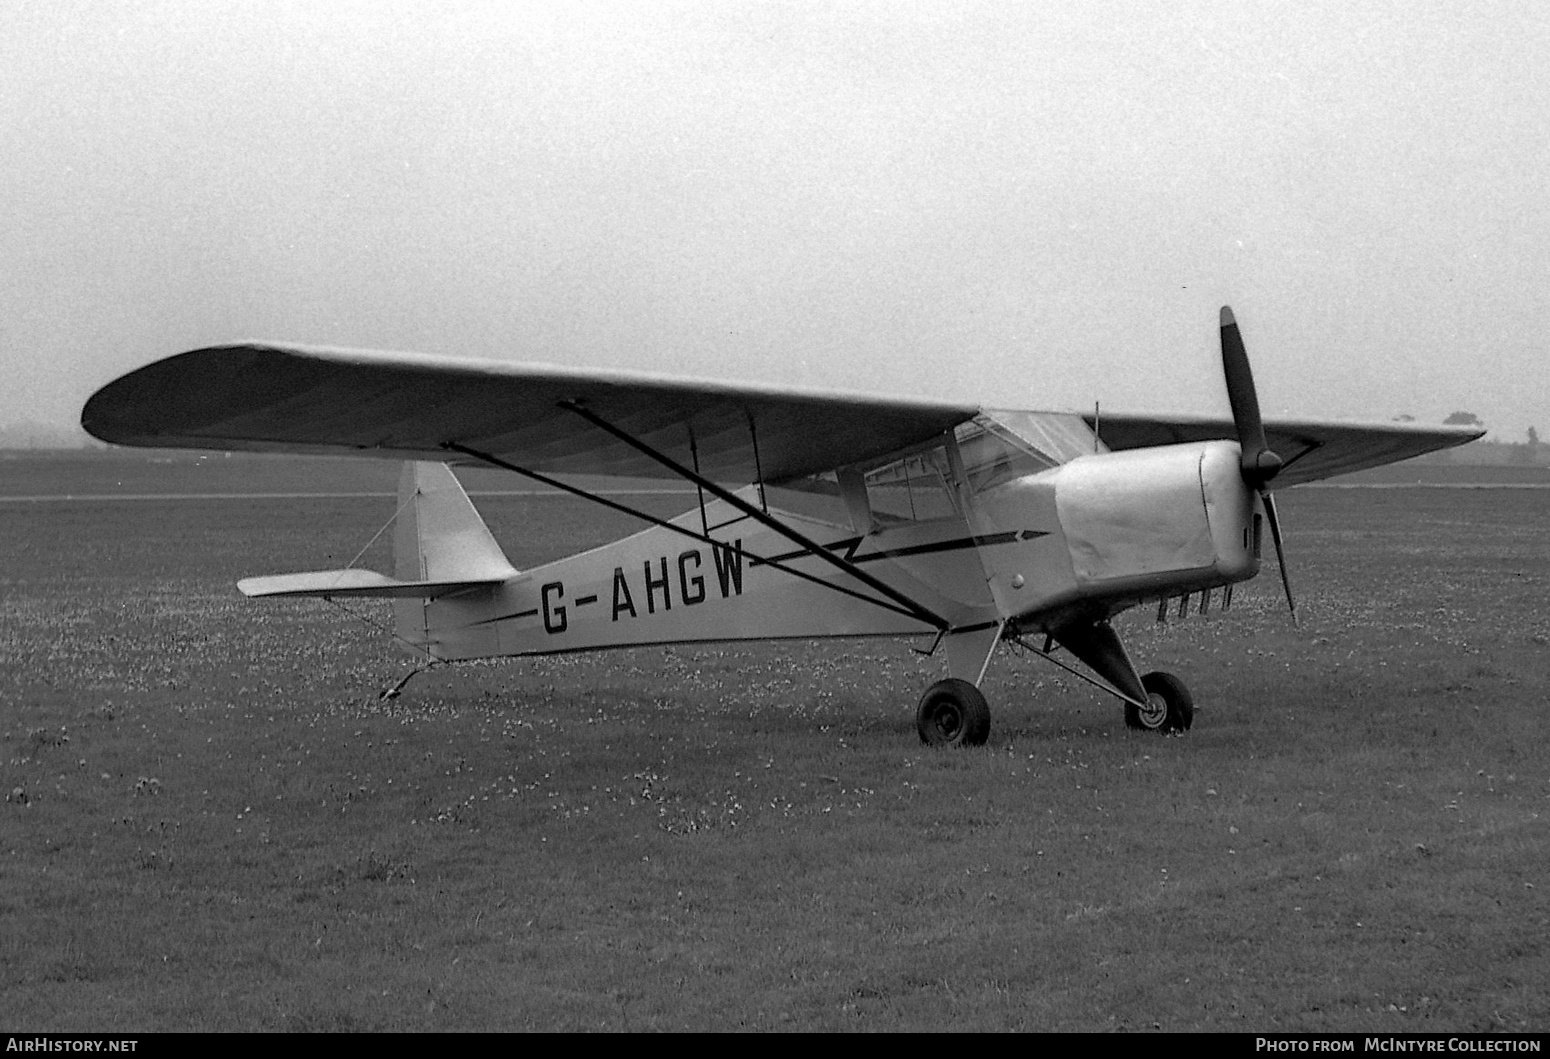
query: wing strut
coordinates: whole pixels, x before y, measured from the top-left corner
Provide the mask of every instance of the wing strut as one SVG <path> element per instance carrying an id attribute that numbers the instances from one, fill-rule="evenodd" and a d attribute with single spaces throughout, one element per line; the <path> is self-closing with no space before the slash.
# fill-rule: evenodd
<path id="1" fill-rule="evenodd" d="M 702 528 L 704 535 L 708 538 L 710 530 L 706 513 L 703 488 L 697 485 L 697 499 L 701 517 Z M 691 425 L 689 429 L 689 439 L 691 456 L 697 475 L 699 468 L 697 445 L 693 430 Z"/>
<path id="2" fill-rule="evenodd" d="M 761 460 L 759 451 L 756 426 L 751 410 L 746 412 L 749 426 L 755 464 L 756 475 L 761 507 L 768 514 L 768 506 Z"/>
<path id="3" fill-rule="evenodd" d="M 698 474 L 598 416 L 576 401 L 561 401 L 558 406 L 571 411 L 687 480 L 693 482 L 723 501 L 803 548 L 809 553 L 846 573 L 904 608 L 912 616 L 938 629 L 951 627 L 948 621 L 925 606 L 788 526 L 714 482 Z"/>
<path id="4" fill-rule="evenodd" d="M 524 468 L 488 453 L 454 442 L 442 442 L 441 447 L 446 450 L 459 453 L 496 467 L 513 472 L 545 485 L 674 532 L 713 547 L 729 547 L 725 542 L 602 496 L 533 470 Z M 803 557 L 804 553 L 773 558 L 766 558 L 743 551 L 755 563 L 770 566 L 785 573 L 904 616 L 924 621 L 940 631 L 948 629 L 948 622 L 933 615 L 929 617 L 862 592 L 826 580 L 784 564 L 788 561 Z M 778 532 L 797 543 L 803 543 L 786 528 L 776 523 Z"/>

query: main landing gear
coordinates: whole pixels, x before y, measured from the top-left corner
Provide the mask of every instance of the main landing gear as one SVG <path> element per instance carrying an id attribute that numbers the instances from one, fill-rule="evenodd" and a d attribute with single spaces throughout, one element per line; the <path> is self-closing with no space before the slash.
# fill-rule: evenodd
<path id="1" fill-rule="evenodd" d="M 990 712 L 986 699 L 974 684 L 962 679 L 948 677 L 930 686 L 917 707 L 917 726 L 922 742 L 930 746 L 977 746 L 987 742 L 990 728 Z"/>
<path id="2" fill-rule="evenodd" d="M 1176 675 L 1156 670 L 1140 678 L 1147 693 L 1147 705 L 1144 709 L 1135 703 L 1125 702 L 1125 720 L 1128 728 L 1167 734 L 1183 732 L 1191 727 L 1194 711 L 1192 696 L 1184 683 Z"/>
<path id="3" fill-rule="evenodd" d="M 1130 729 L 1167 734 L 1180 733 L 1190 729 L 1195 711 L 1192 696 L 1183 681 L 1173 674 L 1157 671 L 1139 676 L 1108 622 L 1064 626 L 1050 636 L 1103 679 L 1097 680 L 1017 637 L 1012 639 L 1047 660 L 1109 692 L 1119 695 L 1124 702 L 1125 723 Z M 929 746 L 954 747 L 983 745 L 990 732 L 990 711 L 985 698 L 974 682 L 956 676 L 931 684 L 917 706 L 917 728 L 922 742 Z M 955 659 L 949 642 L 950 669 L 968 673 L 964 655 Z M 974 672 L 981 675 L 988 658 L 981 652 L 982 661 Z"/>

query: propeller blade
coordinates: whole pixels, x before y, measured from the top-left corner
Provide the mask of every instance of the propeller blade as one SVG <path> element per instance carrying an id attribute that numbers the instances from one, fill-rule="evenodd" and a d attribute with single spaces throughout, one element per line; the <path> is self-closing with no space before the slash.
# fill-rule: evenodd
<path id="1" fill-rule="evenodd" d="M 1290 583 L 1281 529 L 1273 496 L 1267 489 L 1261 488 L 1259 492 L 1275 547 L 1282 580 L 1291 616 L 1294 626 L 1298 625 L 1295 601 Z"/>
<path id="2" fill-rule="evenodd" d="M 1281 528 L 1273 496 L 1266 486 L 1283 468 L 1283 459 L 1268 447 L 1249 361 L 1239 328 L 1230 307 L 1222 306 L 1220 313 L 1220 336 L 1224 377 L 1240 448 L 1240 472 L 1246 485 L 1258 493 L 1271 531 L 1285 594 L 1294 626 L 1298 624 L 1295 600 L 1290 582 Z"/>
<path id="3" fill-rule="evenodd" d="M 1251 488 L 1262 489 L 1281 469 L 1283 460 L 1268 447 L 1251 370 L 1240 331 L 1230 307 L 1223 306 L 1220 315 L 1220 332 L 1224 378 L 1241 451 L 1241 472 L 1245 481 Z"/>

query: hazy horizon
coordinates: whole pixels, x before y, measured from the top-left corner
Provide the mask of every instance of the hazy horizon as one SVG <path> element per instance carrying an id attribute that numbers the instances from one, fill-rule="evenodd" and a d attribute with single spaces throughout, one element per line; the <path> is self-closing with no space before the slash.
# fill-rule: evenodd
<path id="1" fill-rule="evenodd" d="M 992 406 L 1226 414 L 1216 342 L 1217 308 L 1231 303 L 1242 325 L 1267 415 L 1437 422 L 1458 409 L 1478 414 L 1500 441 L 1550 429 L 1550 364 L 1537 337 L 1550 304 L 1544 115 L 1550 112 L 1550 14 L 1528 5 L 1478 3 L 884 4 L 255 4 L 172 1 L 117 6 L 78 2 L 12 4 L 0 43 L 0 185 L 10 206 L 0 270 L 8 301 L 0 326 L 0 424 L 73 425 L 88 394 L 120 373 L 185 349 L 254 337 L 978 400 Z"/>

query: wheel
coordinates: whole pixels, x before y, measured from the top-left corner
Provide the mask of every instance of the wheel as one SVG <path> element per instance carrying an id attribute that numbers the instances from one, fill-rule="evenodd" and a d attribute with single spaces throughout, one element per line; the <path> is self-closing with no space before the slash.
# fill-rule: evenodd
<path id="1" fill-rule="evenodd" d="M 922 742 L 931 746 L 977 746 L 987 742 L 990 729 L 990 710 L 984 697 L 974 685 L 962 679 L 950 678 L 939 681 L 928 688 L 917 707 L 917 726 Z"/>
<path id="2" fill-rule="evenodd" d="M 1148 694 L 1149 708 L 1144 710 L 1128 701 L 1125 705 L 1125 718 L 1127 726 L 1133 729 L 1165 733 L 1175 733 L 1188 730 L 1192 724 L 1194 709 L 1193 700 L 1185 684 L 1177 676 L 1161 671 L 1146 674 L 1141 681 Z"/>

